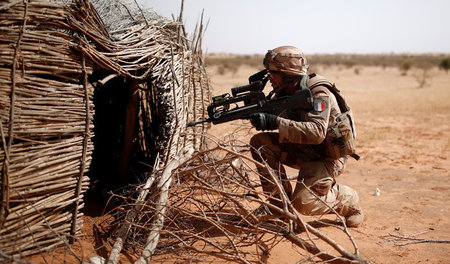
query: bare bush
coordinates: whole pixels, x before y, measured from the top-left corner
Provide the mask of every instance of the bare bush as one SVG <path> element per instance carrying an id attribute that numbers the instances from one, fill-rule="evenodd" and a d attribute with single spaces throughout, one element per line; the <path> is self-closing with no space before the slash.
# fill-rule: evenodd
<path id="1" fill-rule="evenodd" d="M 143 260 L 147 261 L 154 257 L 164 262 L 165 258 L 177 257 L 184 261 L 199 261 L 209 259 L 220 259 L 240 263 L 265 262 L 271 250 L 280 242 L 289 241 L 297 250 L 299 260 L 319 259 L 336 263 L 366 263 L 359 255 L 356 244 L 341 218 L 342 224 L 321 222 L 330 228 L 339 228 L 353 246 L 352 252 L 347 250 L 310 223 L 306 222 L 293 207 L 283 190 L 279 179 L 272 172 L 270 180 L 278 186 L 281 198 L 270 197 L 262 192 L 255 164 L 266 167 L 249 156 L 249 146 L 238 141 L 216 142 L 210 140 L 208 149 L 198 153 L 175 169 L 172 174 L 170 189 L 150 188 L 151 192 L 150 198 L 145 203 L 129 200 L 128 206 L 140 206 L 140 217 L 132 225 L 131 237 L 127 241 L 129 248 L 140 249 L 146 254 Z M 151 234 L 158 230 L 159 241 L 155 249 L 146 252 Z M 163 210 L 159 198 L 164 192 L 169 193 Z M 277 207 L 268 202 L 269 198 L 281 201 L 284 207 Z M 163 216 L 164 223 L 157 221 L 158 215 Z M 132 209 L 120 208 L 121 212 L 128 212 Z M 146 241 L 142 239 L 146 233 L 149 237 Z"/>
<path id="2" fill-rule="evenodd" d="M 419 88 L 422 88 L 429 84 L 429 83 L 431 80 L 431 73 L 432 65 L 428 63 L 422 63 L 417 66 L 417 70 L 413 75 L 419 86 Z"/>

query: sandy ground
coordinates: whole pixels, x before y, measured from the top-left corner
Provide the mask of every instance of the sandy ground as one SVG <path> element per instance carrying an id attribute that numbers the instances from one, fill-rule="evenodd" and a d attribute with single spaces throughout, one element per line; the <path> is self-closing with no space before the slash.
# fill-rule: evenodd
<path id="1" fill-rule="evenodd" d="M 413 71 L 403 77 L 396 68 L 359 68 L 359 74 L 355 74 L 355 69 L 325 68 L 318 67 L 317 72 L 334 81 L 344 94 L 354 112 L 358 134 L 357 147 L 362 159 L 358 161 L 351 159 L 345 171 L 336 181 L 353 187 L 358 191 L 366 219 L 362 226 L 350 230 L 355 239 L 362 257 L 374 263 L 450 263 L 450 204 L 449 162 L 450 144 L 450 75 L 436 69 L 430 72 L 429 84 L 422 88 L 418 87 L 418 79 L 423 72 Z M 257 70 L 243 67 L 235 74 L 211 75 L 215 94 L 225 92 L 230 87 L 245 84 L 248 76 Z M 295 263 L 299 260 L 297 254 L 291 254 L 292 248 L 287 241 L 271 252 L 268 263 Z M 395 245 L 407 242 L 402 240 L 393 241 L 389 235 L 406 236 L 430 240 L 447 240 L 447 243 L 425 243 L 405 245 Z M 216 125 L 209 132 L 215 135 L 226 132 L 225 126 Z M 377 187 L 380 191 L 380 196 L 374 195 Z M 340 235 L 331 233 L 330 236 Z"/>
<path id="2" fill-rule="evenodd" d="M 355 114 L 358 133 L 357 147 L 362 159 L 358 161 L 350 160 L 346 171 L 336 180 L 354 188 L 358 191 L 366 219 L 362 226 L 349 230 L 357 243 L 361 256 L 373 263 L 450 263 L 450 187 L 449 179 L 450 163 L 449 159 L 450 147 L 450 75 L 436 69 L 430 71 L 429 84 L 422 88 L 418 88 L 417 78 L 421 72 L 411 71 L 403 77 L 397 68 L 359 68 L 359 74 L 352 68 L 348 69 L 335 67 L 327 68 L 316 67 L 317 72 L 334 81 L 346 97 Z M 74 250 L 86 256 L 103 255 L 108 253 L 92 234 L 104 218 L 86 216 L 84 220 L 84 236 L 81 245 L 75 245 Z M 214 70 L 210 68 L 214 95 L 228 92 L 231 87 L 246 84 L 248 76 L 258 70 L 242 66 L 237 73 L 216 74 Z M 270 254 L 268 263 L 295 263 L 300 260 L 289 242 L 285 242 L 278 245 Z M 424 243 L 397 246 L 389 235 L 408 236 L 429 240 Z M 69 263 L 77 263 L 66 250 L 64 255 L 45 261 L 40 257 L 33 258 L 33 263 L 61 263 L 64 259 Z M 212 127 L 209 133 L 220 138 L 231 132 L 235 124 L 223 124 Z M 339 232 L 326 228 L 320 230 L 339 240 Z M 135 260 L 135 256 L 124 254 L 120 263 L 127 263 Z M 434 243 L 430 240 L 446 240 L 448 243 Z M 252 135 L 244 135 L 241 140 L 247 140 Z M 376 188 L 380 190 L 380 196 L 374 195 Z M 410 241 L 397 241 L 399 244 Z M 291 169 L 289 173 L 297 173 Z"/>

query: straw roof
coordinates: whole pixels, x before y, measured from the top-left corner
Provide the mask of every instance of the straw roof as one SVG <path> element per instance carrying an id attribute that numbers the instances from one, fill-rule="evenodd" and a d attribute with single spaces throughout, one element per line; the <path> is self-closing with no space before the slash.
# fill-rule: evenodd
<path id="1" fill-rule="evenodd" d="M 153 161 L 153 170 L 147 175 L 148 179 L 160 181 L 178 164 L 202 145 L 201 135 L 207 126 L 186 129 L 186 122 L 206 118 L 205 106 L 209 101 L 209 82 L 201 56 L 202 27 L 192 40 L 188 39 L 181 21 L 171 21 L 131 4 L 115 0 L 89 1 L 77 0 L 65 2 L 39 0 L 31 1 L 8 0 L 0 2 L 0 98 L 1 136 L 0 159 L 1 172 L 0 229 L 0 252 L 11 257 L 21 257 L 48 250 L 65 243 L 80 232 L 84 194 L 89 186 L 89 179 L 86 174 L 89 169 L 93 150 L 93 124 L 94 108 L 93 99 L 94 85 L 102 85 L 119 76 L 139 82 L 138 96 L 139 100 L 138 129 L 140 147 Z M 95 72 L 101 72 L 105 78 L 92 81 L 87 79 Z"/>

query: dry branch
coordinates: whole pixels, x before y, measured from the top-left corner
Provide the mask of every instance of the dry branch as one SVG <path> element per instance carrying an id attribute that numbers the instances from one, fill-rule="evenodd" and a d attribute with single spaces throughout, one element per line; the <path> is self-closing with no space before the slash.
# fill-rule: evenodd
<path id="1" fill-rule="evenodd" d="M 413 244 L 426 243 L 450 243 L 450 240 L 439 240 L 429 239 L 417 238 L 415 237 L 429 232 L 421 232 L 419 233 L 408 235 L 403 235 L 389 234 L 380 238 L 382 238 L 387 242 L 392 242 L 394 245 L 399 246 L 404 246 Z"/>

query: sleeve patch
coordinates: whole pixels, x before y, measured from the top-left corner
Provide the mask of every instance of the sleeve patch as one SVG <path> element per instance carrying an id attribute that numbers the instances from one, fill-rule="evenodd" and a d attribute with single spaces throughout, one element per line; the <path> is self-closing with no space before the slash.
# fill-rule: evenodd
<path id="1" fill-rule="evenodd" d="M 326 102 L 323 100 L 314 100 L 314 110 L 320 112 L 324 110 L 325 110 L 326 106 Z"/>

